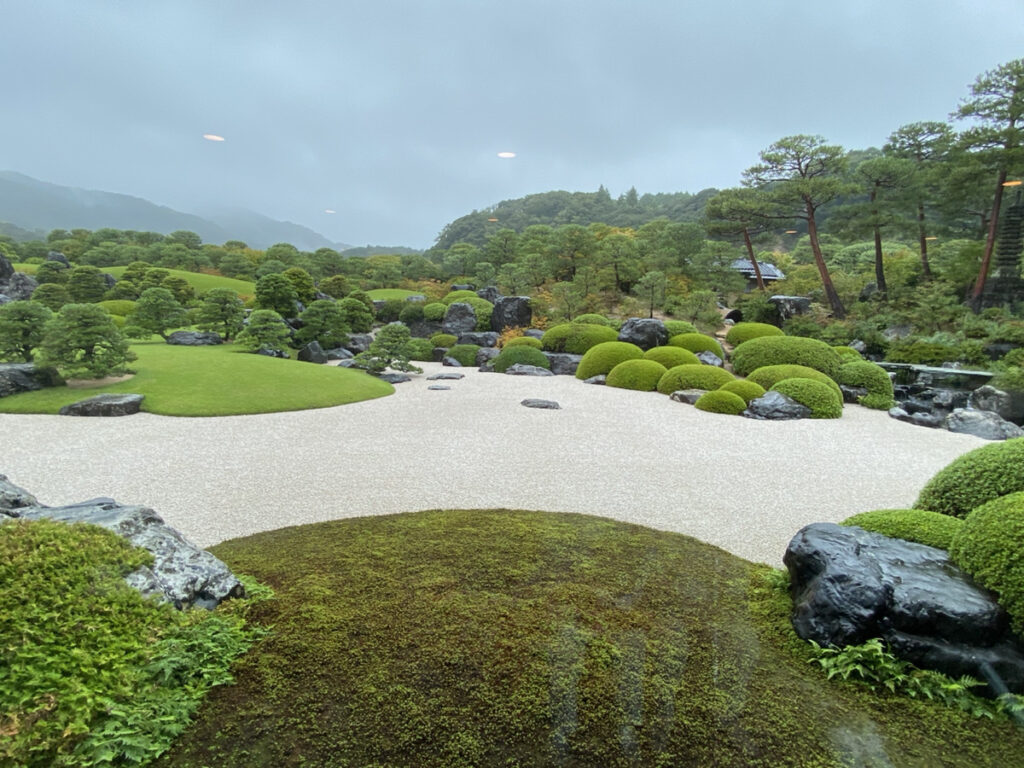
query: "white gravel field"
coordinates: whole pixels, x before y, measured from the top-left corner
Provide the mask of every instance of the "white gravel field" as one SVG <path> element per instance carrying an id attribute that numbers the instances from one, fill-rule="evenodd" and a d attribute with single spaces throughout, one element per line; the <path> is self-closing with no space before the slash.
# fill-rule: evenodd
<path id="1" fill-rule="evenodd" d="M 51 506 L 102 496 L 155 508 L 171 525 L 202 546 L 264 530 L 340 518 L 440 508 L 515 508 L 593 514 L 690 535 L 744 557 L 778 566 L 789 539 L 803 524 L 839 520 L 859 511 L 910 506 L 926 480 L 956 457 L 988 442 L 978 438 L 903 424 L 883 413 L 847 404 L 842 419 L 768 422 L 702 412 L 661 395 L 587 385 L 571 377 L 521 377 L 428 365 L 412 382 L 399 384 L 391 397 L 325 409 L 219 418 L 179 418 L 142 414 L 114 419 L 0 414 L 0 472 Z M 527 397 L 557 400 L 562 410 L 536 410 L 519 405 Z M 425 377 L 442 370 L 465 373 L 463 380 L 430 382 Z M 449 391 L 428 391 L 431 384 L 451 386 Z"/>

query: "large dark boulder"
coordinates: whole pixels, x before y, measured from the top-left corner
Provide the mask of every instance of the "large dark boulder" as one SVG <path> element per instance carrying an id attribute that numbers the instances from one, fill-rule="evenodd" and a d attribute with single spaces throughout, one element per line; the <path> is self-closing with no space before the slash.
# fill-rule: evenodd
<path id="1" fill-rule="evenodd" d="M 415 321 L 408 323 L 411 336 L 417 338 L 429 338 L 434 335 L 442 332 L 442 323 L 439 321 L 424 320 Z"/>
<path id="2" fill-rule="evenodd" d="M 666 345 L 669 338 L 668 332 L 663 322 L 659 319 L 643 318 L 629 318 L 622 324 L 617 340 L 634 344 L 644 350 Z"/>
<path id="3" fill-rule="evenodd" d="M 46 387 L 58 386 L 63 383 L 55 368 L 40 367 L 33 363 L 6 363 L 0 365 L 0 398 L 23 392 L 40 390 Z"/>
<path id="4" fill-rule="evenodd" d="M 574 376 L 583 355 L 579 355 L 568 353 L 559 353 L 543 352 L 550 364 L 550 369 L 553 374 L 558 375 L 569 375 Z"/>
<path id="5" fill-rule="evenodd" d="M 19 272 L 15 272 L 5 283 L 0 282 L 0 291 L 7 296 L 13 301 L 24 301 L 30 299 L 38 284 L 34 278 L 27 274 Z"/>
<path id="6" fill-rule="evenodd" d="M 898 420 L 918 426 L 922 426 L 932 428 L 940 428 L 944 426 L 944 422 L 943 418 L 929 412 L 921 412 L 911 413 L 903 408 L 897 406 L 889 409 L 888 414 L 889 416 Z"/>
<path id="7" fill-rule="evenodd" d="M 356 354 L 367 351 L 372 343 L 373 337 L 369 334 L 350 334 L 346 342 L 343 347 L 351 352 Z"/>
<path id="8" fill-rule="evenodd" d="M 499 333 L 510 327 L 516 327 L 527 328 L 531 323 L 533 319 L 529 296 L 518 296 L 510 297 L 506 296 L 500 298 L 495 302 L 491 317 L 491 329 Z"/>
<path id="9" fill-rule="evenodd" d="M 453 302 L 446 311 L 442 325 L 442 332 L 458 337 L 474 331 L 477 324 L 477 318 L 475 310 L 470 304 L 463 302 Z"/>
<path id="10" fill-rule="evenodd" d="M 354 357 L 353 353 L 342 347 L 333 349 L 325 351 L 325 353 L 328 360 L 349 360 Z"/>
<path id="11" fill-rule="evenodd" d="M 325 364 L 329 359 L 327 354 L 318 342 L 314 340 L 308 343 L 297 351 L 297 360 L 318 364 Z"/>
<path id="12" fill-rule="evenodd" d="M 482 347 L 496 347 L 498 342 L 499 334 L 491 331 L 485 332 L 472 332 L 464 333 L 458 337 L 457 344 L 470 344 Z"/>
<path id="13" fill-rule="evenodd" d="M 988 384 L 985 384 L 969 393 L 968 404 L 970 408 L 979 410 L 995 412 L 1005 420 L 1018 424 L 1024 424 L 1024 392 L 1009 392 L 998 389 Z"/>
<path id="14" fill-rule="evenodd" d="M 95 417 L 110 417 L 132 415 L 139 412 L 144 395 L 136 394 L 101 394 L 59 408 L 59 415 Z"/>
<path id="15" fill-rule="evenodd" d="M 1024 429 L 1004 419 L 996 413 L 989 411 L 974 410 L 957 408 L 945 418 L 944 426 L 951 432 L 963 433 L 990 440 L 1004 440 L 1024 436 Z"/>
<path id="16" fill-rule="evenodd" d="M 808 418 L 812 411 L 781 392 L 770 390 L 762 396 L 751 401 L 741 415 L 750 418 L 761 420 L 786 420 Z"/>
<path id="17" fill-rule="evenodd" d="M 786 320 L 794 316 L 807 313 L 810 309 L 811 299 L 807 297 L 778 295 L 769 297 L 769 301 L 774 304 L 780 320 Z"/>
<path id="18" fill-rule="evenodd" d="M 477 291 L 477 296 L 494 304 L 502 297 L 496 286 L 488 286 Z"/>
<path id="19" fill-rule="evenodd" d="M 27 507 L 39 506 L 36 498 L 24 489 L 11 483 L 5 475 L 0 474 L 0 521 L 6 512 L 6 516 L 18 516 L 17 510 Z"/>
<path id="20" fill-rule="evenodd" d="M 211 346 L 223 344 L 223 339 L 218 333 L 212 332 L 188 331 L 177 331 L 168 335 L 167 343 L 172 345 L 193 346 Z"/>
<path id="21" fill-rule="evenodd" d="M 789 571 L 794 605 L 792 623 L 799 636 L 825 646 L 840 647 L 880 637 L 896 655 L 920 667 L 935 669 L 956 678 L 967 674 L 990 683 L 994 677 L 1013 692 L 1024 692 L 1024 645 L 1009 629 L 1009 620 L 992 593 L 979 587 L 952 563 L 946 551 L 889 537 L 857 528 L 817 522 L 801 529 L 789 544 L 783 559 Z"/>
<path id="22" fill-rule="evenodd" d="M 15 273 L 12 262 L 2 254 L 0 254 L 0 284 L 6 283 Z"/>

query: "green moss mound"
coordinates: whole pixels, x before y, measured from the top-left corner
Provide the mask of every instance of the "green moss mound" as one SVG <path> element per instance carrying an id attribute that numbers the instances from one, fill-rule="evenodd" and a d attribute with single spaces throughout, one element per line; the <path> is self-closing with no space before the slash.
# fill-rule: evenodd
<path id="1" fill-rule="evenodd" d="M 599 325 L 610 327 L 614 327 L 612 321 L 602 315 L 594 313 L 585 313 L 573 318 L 572 323 Z"/>
<path id="2" fill-rule="evenodd" d="M 618 364 L 607 374 L 606 386 L 642 391 L 654 391 L 657 387 L 658 382 L 667 370 L 665 366 L 653 360 L 643 359 L 631 359 Z"/>
<path id="3" fill-rule="evenodd" d="M 411 338 L 407 345 L 410 360 L 428 362 L 433 361 L 433 351 L 434 345 L 429 339 L 419 338 Z"/>
<path id="4" fill-rule="evenodd" d="M 834 379 L 838 374 L 842 359 L 839 354 L 826 343 L 813 338 L 781 336 L 762 336 L 745 342 L 734 350 L 732 363 L 735 373 L 739 376 L 747 376 L 756 369 L 772 365 L 791 364 L 801 365 L 815 369 Z"/>
<path id="5" fill-rule="evenodd" d="M 644 354 L 645 359 L 652 360 L 662 364 L 667 369 L 678 365 L 689 364 L 701 364 L 699 360 L 694 353 L 681 347 L 667 346 L 650 348 Z"/>
<path id="6" fill-rule="evenodd" d="M 976 508 L 967 515 L 962 526 L 953 538 L 950 548 L 951 558 L 978 583 L 998 594 L 999 603 L 1009 614 L 1014 631 L 1024 636 L 1024 492 L 1016 492 L 999 497 Z"/>
<path id="7" fill-rule="evenodd" d="M 457 338 L 454 334 L 439 333 L 431 336 L 430 340 L 433 345 L 437 347 L 442 347 L 449 348 L 455 346 L 457 342 Z"/>
<path id="8" fill-rule="evenodd" d="M 542 348 L 541 340 L 530 336 L 521 336 L 512 338 L 505 342 L 504 348 L 519 346 L 524 346 L 531 347 L 538 350 Z"/>
<path id="9" fill-rule="evenodd" d="M 468 304 L 473 307 L 477 320 L 475 328 L 476 331 L 490 331 L 491 319 L 493 312 L 494 305 L 489 301 L 475 296 L 471 298 L 462 299 L 461 301 Z"/>
<path id="10" fill-rule="evenodd" d="M 846 526 L 855 526 L 891 537 L 948 550 L 954 537 L 963 525 L 963 521 L 950 516 L 919 509 L 880 509 L 857 514 L 843 520 L 840 524 Z"/>
<path id="11" fill-rule="evenodd" d="M 710 351 L 724 361 L 725 355 L 720 344 L 713 338 L 701 333 L 685 333 L 672 336 L 669 340 L 668 345 L 686 349 L 696 354 L 705 351 Z"/>
<path id="12" fill-rule="evenodd" d="M 447 305 L 442 302 L 434 302 L 423 305 L 423 314 L 424 320 L 435 322 L 442 321 L 447 310 Z"/>
<path id="13" fill-rule="evenodd" d="M 767 389 L 771 389 L 777 382 L 791 378 L 806 378 L 826 384 L 832 389 L 838 398 L 842 401 L 842 394 L 837 383 L 831 378 L 815 369 L 799 365 L 772 365 L 756 369 L 747 376 L 746 380 L 754 382 Z"/>
<path id="14" fill-rule="evenodd" d="M 676 335 L 698 333 L 696 326 L 689 322 L 680 320 L 670 320 L 668 319 L 663 321 L 665 328 L 668 333 L 670 338 Z"/>
<path id="15" fill-rule="evenodd" d="M 107 300 L 96 303 L 109 314 L 113 316 L 117 316 L 126 317 L 132 313 L 136 306 L 136 302 L 131 300 Z"/>
<path id="16" fill-rule="evenodd" d="M 839 345 L 831 347 L 840 357 L 844 363 L 855 361 L 863 361 L 864 359 L 860 352 L 848 346 Z"/>
<path id="17" fill-rule="evenodd" d="M 1015 438 L 975 449 L 959 457 L 937 473 L 925 486 L 919 495 L 914 507 L 963 518 L 972 510 L 996 498 L 1024 490 L 1024 438 Z"/>
<path id="18" fill-rule="evenodd" d="M 274 531 L 219 544 L 212 551 L 233 567 L 272 585 L 278 598 L 259 605 L 259 618 L 274 631 L 238 662 L 235 685 L 217 689 L 159 767 L 414 766 L 418 768 L 572 766 L 715 766 L 719 768 L 835 768 L 850 764 L 849 741 L 836 739 L 837 724 L 868 728 L 871 745 L 883 744 L 890 765 L 1012 766 L 1024 752 L 1024 733 L 1009 720 L 981 721 L 935 703 L 877 694 L 860 685 L 830 681 L 809 661 L 809 645 L 797 639 L 789 623 L 790 602 L 783 591 L 767 586 L 768 567 L 755 565 L 687 537 L 594 517 L 502 510 L 457 510 L 341 520 Z"/>
<path id="19" fill-rule="evenodd" d="M 468 303 L 468 300 L 480 298 L 474 290 L 460 290 L 458 291 L 452 291 L 447 294 L 441 299 L 441 303 L 448 305 L 458 302 L 464 302 Z"/>
<path id="20" fill-rule="evenodd" d="M 751 339 L 766 336 L 783 336 L 784 334 L 782 330 L 776 326 L 767 323 L 753 322 L 740 322 L 731 327 L 726 336 L 726 342 L 734 347 L 739 345 Z"/>
<path id="21" fill-rule="evenodd" d="M 766 391 L 764 387 L 757 383 L 748 379 L 735 379 L 724 384 L 717 390 L 730 392 L 739 396 L 748 404 L 753 400 L 764 395 Z"/>
<path id="22" fill-rule="evenodd" d="M 695 389 L 716 390 L 729 381 L 735 378 L 731 373 L 715 366 L 696 364 L 685 364 L 669 368 L 658 383 L 657 391 L 667 395 L 675 391 L 683 389 Z"/>
<path id="23" fill-rule="evenodd" d="M 477 353 L 480 349 L 479 345 L 469 344 L 456 344 L 448 349 L 447 356 L 451 357 L 460 363 L 463 367 L 472 367 L 476 366 L 476 359 Z"/>
<path id="24" fill-rule="evenodd" d="M 550 362 L 541 350 L 528 346 L 506 346 L 493 361 L 494 371 L 501 373 L 506 372 L 509 367 L 515 364 L 524 364 L 544 368 L 550 370 Z"/>
<path id="25" fill-rule="evenodd" d="M 563 352 L 582 355 L 592 348 L 604 342 L 614 341 L 618 340 L 618 331 L 608 327 L 598 325 L 571 323 L 553 326 L 545 332 L 541 340 L 543 349 L 552 352 Z"/>
<path id="26" fill-rule="evenodd" d="M 780 381 L 770 388 L 782 393 L 811 409 L 811 418 L 822 419 L 840 418 L 842 414 L 842 401 L 829 386 L 821 382 L 802 378 L 793 378 Z"/>
<path id="27" fill-rule="evenodd" d="M 694 404 L 697 409 L 708 412 L 738 415 L 746 409 L 747 401 L 738 394 L 724 390 L 719 389 L 702 394 Z"/>
<path id="28" fill-rule="evenodd" d="M 644 352 L 637 346 L 628 342 L 606 341 L 594 346 L 584 354 L 577 368 L 576 378 L 583 380 L 596 375 L 609 373 L 615 366 L 627 360 L 643 358 Z"/>
<path id="29" fill-rule="evenodd" d="M 881 410 L 887 410 L 895 405 L 893 394 L 893 386 L 888 373 L 874 362 L 859 359 L 854 361 L 846 362 L 840 367 L 837 379 L 840 384 L 852 387 L 862 387 L 868 389 L 868 394 L 860 399 L 860 405 Z"/>

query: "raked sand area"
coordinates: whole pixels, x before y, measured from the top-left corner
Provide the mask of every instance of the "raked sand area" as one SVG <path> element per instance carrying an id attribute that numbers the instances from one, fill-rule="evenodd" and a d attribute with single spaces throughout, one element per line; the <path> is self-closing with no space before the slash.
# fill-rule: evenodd
<path id="1" fill-rule="evenodd" d="M 145 414 L 109 419 L 0 414 L 0 472 L 51 506 L 102 496 L 155 508 L 171 525 L 202 546 L 264 530 L 339 518 L 442 508 L 511 508 L 594 514 L 687 534 L 746 558 L 778 566 L 789 539 L 810 521 L 837 521 L 862 510 L 910 506 L 926 481 L 954 458 L 987 442 L 978 438 L 903 424 L 880 412 L 848 404 L 841 419 L 770 422 L 702 412 L 659 395 L 584 384 L 572 377 L 522 377 L 429 365 L 410 382 L 398 385 L 393 396 L 326 409 L 216 418 L 177 418 Z M 533 410 L 519 404 L 523 398 L 556 399 L 562 410 Z M 428 381 L 426 376 L 443 370 L 465 373 L 459 381 Z M 428 391 L 430 385 L 451 386 L 447 391 Z"/>

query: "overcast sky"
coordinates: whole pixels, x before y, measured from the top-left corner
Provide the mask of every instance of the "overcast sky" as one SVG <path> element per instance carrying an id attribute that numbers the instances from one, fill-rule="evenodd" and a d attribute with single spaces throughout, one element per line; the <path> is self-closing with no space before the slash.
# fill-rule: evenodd
<path id="1" fill-rule="evenodd" d="M 850 149 L 881 145 L 891 131 L 908 122 L 946 119 L 978 74 L 1024 54 L 1023 0 L 849 0 L 839 3 L 798 0 L 571 0 L 450 0 L 192 1 L 0 0 L 0 65 L 3 105 L 0 115 L 0 170 L 14 170 L 49 182 L 134 195 L 197 214 L 212 206 L 241 207 L 306 225 L 339 242 L 429 247 L 447 221 L 502 200 L 554 189 L 594 191 L 603 183 L 615 197 L 635 185 L 641 194 L 736 186 L 761 149 L 787 134 L 819 134 Z M 203 140 L 204 133 L 221 135 L 224 142 Z"/>

